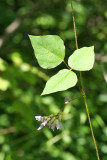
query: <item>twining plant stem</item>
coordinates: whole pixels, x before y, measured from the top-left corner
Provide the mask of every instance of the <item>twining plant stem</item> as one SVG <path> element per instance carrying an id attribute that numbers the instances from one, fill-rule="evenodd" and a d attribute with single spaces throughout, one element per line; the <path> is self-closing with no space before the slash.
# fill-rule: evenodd
<path id="1" fill-rule="evenodd" d="M 95 138 L 93 129 L 90 116 L 89 113 L 88 107 L 86 99 L 86 94 L 85 93 L 84 86 L 82 78 L 82 74 L 80 71 L 80 80 L 82 89 L 82 93 L 84 101 L 84 102 L 86 109 L 89 122 L 91 132 L 94 144 L 96 152 L 97 158 L 99 160 L 100 160 L 99 155 L 98 149 Z M 71 0 L 71 4 L 72 14 L 74 29 L 75 38 L 76 48 L 77 50 L 78 48 L 77 34 L 76 31 L 76 25 L 75 20 L 73 7 L 72 2 L 72 0 Z"/>
<path id="2" fill-rule="evenodd" d="M 63 59 L 64 64 L 66 65 L 69 70 L 71 69 Z"/>
<path id="3" fill-rule="evenodd" d="M 78 49 L 78 43 L 77 39 L 76 26 L 75 20 L 73 7 L 72 2 L 72 0 L 71 1 L 71 10 L 72 8 L 71 12 L 72 10 L 72 15 L 74 28 L 75 40 L 76 45 L 76 49 Z"/>

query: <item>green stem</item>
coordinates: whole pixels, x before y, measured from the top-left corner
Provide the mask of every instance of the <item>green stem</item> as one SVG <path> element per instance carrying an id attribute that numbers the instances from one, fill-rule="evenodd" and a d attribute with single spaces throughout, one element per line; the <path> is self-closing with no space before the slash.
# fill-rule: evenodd
<path id="1" fill-rule="evenodd" d="M 96 152 L 97 159 L 100 160 L 99 155 L 98 149 L 95 138 L 93 129 L 90 116 L 89 113 L 88 107 L 86 99 L 86 94 L 85 93 L 84 86 L 82 78 L 82 74 L 80 71 L 80 80 L 82 89 L 82 93 L 83 97 L 86 110 L 89 122 L 91 132 L 94 144 Z M 74 29 L 75 38 L 76 48 L 77 50 L 78 48 L 77 34 L 76 31 L 76 25 L 75 20 L 73 7 L 72 2 L 72 0 L 71 0 L 71 4 L 72 14 Z"/>
<path id="2" fill-rule="evenodd" d="M 64 64 L 66 65 L 69 70 L 71 69 L 63 59 Z"/>
<path id="3" fill-rule="evenodd" d="M 76 49 L 78 49 L 78 43 L 77 39 L 76 26 L 75 20 L 73 7 L 72 2 L 72 0 L 71 1 L 71 3 L 72 15 L 74 28 L 75 40 L 76 45 Z"/>

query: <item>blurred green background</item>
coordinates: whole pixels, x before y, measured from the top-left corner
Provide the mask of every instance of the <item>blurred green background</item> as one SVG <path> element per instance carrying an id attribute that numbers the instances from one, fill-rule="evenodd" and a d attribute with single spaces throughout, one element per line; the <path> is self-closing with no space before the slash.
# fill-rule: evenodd
<path id="1" fill-rule="evenodd" d="M 36 131 L 40 124 L 40 123 L 35 120 L 34 115 L 40 115 L 45 116 L 53 113 L 57 113 L 63 105 L 65 96 L 73 98 L 80 96 L 80 93 L 77 87 L 72 88 L 67 91 L 55 93 L 47 96 L 40 96 L 43 89 L 48 78 L 56 73 L 60 68 L 65 68 L 64 63 L 54 69 L 47 70 L 41 69 L 35 58 L 33 50 L 27 34 L 36 35 L 45 35 L 49 34 L 54 35 L 59 35 L 64 41 L 66 48 L 66 62 L 70 54 L 72 54 L 75 49 L 75 43 L 74 39 L 73 26 L 70 3 L 70 0 L 0 0 L 0 160 L 77 160 L 93 160 L 97 159 L 91 135 L 85 108 L 84 104 L 82 99 L 78 99 L 67 105 L 63 113 L 62 122 L 62 129 L 53 131 L 46 126 L 40 131 Z M 100 154 L 101 160 L 107 160 L 107 83 L 107 0 L 99 1 L 101 0 L 74 0 L 73 3 L 77 28 L 79 47 L 95 45 L 96 61 L 94 67 L 90 72 L 83 72 L 83 76 L 85 88 L 87 95 L 87 100 L 93 127 Z"/>

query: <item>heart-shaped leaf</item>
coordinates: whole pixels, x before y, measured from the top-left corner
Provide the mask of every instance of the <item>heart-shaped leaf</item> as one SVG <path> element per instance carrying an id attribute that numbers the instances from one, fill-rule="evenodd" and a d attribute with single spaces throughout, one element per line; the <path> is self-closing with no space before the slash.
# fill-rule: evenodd
<path id="1" fill-rule="evenodd" d="M 65 48 L 63 40 L 58 36 L 57 35 L 53 35 L 39 36 L 35 36 L 29 35 L 34 51 L 36 57 L 39 64 L 42 68 L 48 69 L 53 68 L 57 66 L 63 61 L 65 54 Z"/>
<path id="2" fill-rule="evenodd" d="M 94 64 L 95 59 L 94 50 L 94 46 L 90 46 L 92 47 L 85 47 L 78 49 L 75 51 L 74 52 L 69 58 L 68 61 L 69 66 L 73 69 L 79 71 L 86 71 L 92 69 Z"/>
<path id="3" fill-rule="evenodd" d="M 76 85 L 77 81 L 77 77 L 75 73 L 73 71 L 66 69 L 62 69 L 64 70 L 61 70 L 55 75 L 50 78 L 47 82 L 42 94 L 40 95 L 43 95 L 53 93 L 59 91 L 67 90 L 67 89 L 72 87 Z"/>

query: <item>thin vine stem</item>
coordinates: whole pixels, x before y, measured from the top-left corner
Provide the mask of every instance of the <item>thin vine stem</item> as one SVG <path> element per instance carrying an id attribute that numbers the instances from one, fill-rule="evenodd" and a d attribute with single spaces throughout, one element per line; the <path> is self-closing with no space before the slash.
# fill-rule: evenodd
<path id="1" fill-rule="evenodd" d="M 76 49 L 78 49 L 78 43 L 77 39 L 76 26 L 74 13 L 72 2 L 72 0 L 71 1 L 71 10 L 72 8 L 71 12 L 72 10 L 72 15 L 74 28 L 75 40 L 76 45 Z"/>
<path id="2" fill-rule="evenodd" d="M 82 89 L 82 93 L 83 97 L 86 110 L 88 118 L 89 123 L 92 136 L 95 148 L 96 152 L 97 159 L 100 160 L 99 155 L 98 149 L 95 138 L 93 129 L 90 116 L 88 107 L 86 99 L 86 94 L 85 93 L 83 81 L 82 77 L 82 73 L 80 71 L 80 80 Z M 74 31 L 75 37 L 76 49 L 78 49 L 78 44 L 77 37 L 76 26 L 74 12 L 72 2 L 72 0 L 71 0 L 71 4 L 72 14 L 73 21 Z"/>
<path id="3" fill-rule="evenodd" d="M 67 67 L 69 70 L 71 69 L 63 59 L 63 62 Z"/>

